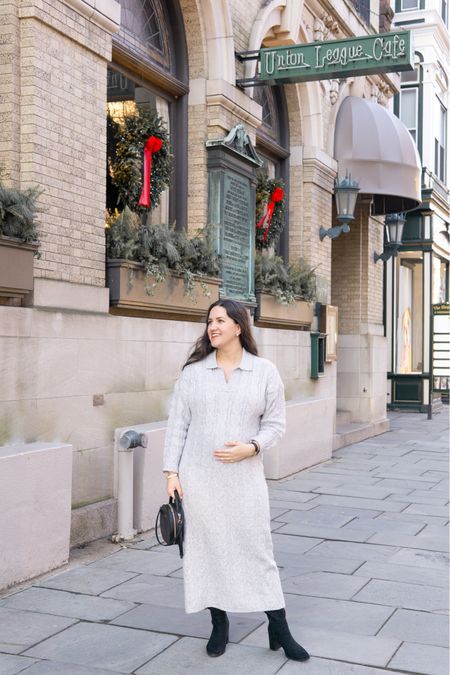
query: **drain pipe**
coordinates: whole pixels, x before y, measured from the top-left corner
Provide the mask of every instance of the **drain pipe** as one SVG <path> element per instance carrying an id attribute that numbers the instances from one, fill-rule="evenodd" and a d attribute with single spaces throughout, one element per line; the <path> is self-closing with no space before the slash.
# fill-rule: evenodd
<path id="1" fill-rule="evenodd" d="M 133 540 L 137 532 L 133 527 L 134 457 L 133 449 L 136 447 L 147 447 L 147 438 L 146 434 L 137 432 L 133 430 L 128 430 L 122 434 L 119 440 L 118 457 L 118 533 L 112 536 L 112 540 L 116 542 Z"/>

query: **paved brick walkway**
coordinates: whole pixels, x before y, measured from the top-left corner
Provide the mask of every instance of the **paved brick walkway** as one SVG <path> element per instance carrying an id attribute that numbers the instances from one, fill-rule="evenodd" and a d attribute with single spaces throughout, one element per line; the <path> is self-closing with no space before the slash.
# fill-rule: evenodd
<path id="1" fill-rule="evenodd" d="M 92 562 L 83 558 L 61 573 L 48 575 L 30 586 L 0 596 L 0 675 L 109 675 L 116 673 L 167 675 L 265 675 L 279 674 L 373 675 L 393 672 L 448 675 L 448 556 L 448 409 L 443 409 L 430 423 L 423 414 L 393 414 L 391 432 L 338 451 L 331 461 L 270 486 L 275 554 L 280 568 L 292 632 L 313 656 L 307 663 L 287 662 L 283 652 L 269 651 L 264 614 L 231 615 L 231 642 L 224 656 L 213 660 L 204 654 L 210 628 L 208 611 L 186 616 L 183 610 L 182 572 L 176 551 L 155 546 L 154 534 L 146 535 L 126 548 L 104 543 L 102 557 Z"/>

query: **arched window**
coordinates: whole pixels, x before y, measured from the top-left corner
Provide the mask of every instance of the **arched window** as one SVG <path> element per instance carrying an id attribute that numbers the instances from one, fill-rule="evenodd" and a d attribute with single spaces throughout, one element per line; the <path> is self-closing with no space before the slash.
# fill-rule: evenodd
<path id="1" fill-rule="evenodd" d="M 136 2 L 133 0 L 120 0 L 121 8 L 121 27 L 120 36 L 125 43 L 129 43 L 142 50 L 143 54 L 151 58 L 149 59 L 163 57 L 167 65 L 169 61 L 168 37 L 165 30 L 165 23 L 161 5 L 153 0 L 144 0 L 140 2 Z"/>
<path id="2" fill-rule="evenodd" d="M 254 98 L 262 107 L 262 125 L 258 128 L 256 138 L 256 147 L 258 154 L 264 162 L 262 169 L 270 178 L 282 178 L 285 184 L 286 207 L 285 212 L 286 223 L 276 253 L 283 256 L 287 261 L 288 257 L 289 229 L 288 216 L 289 176 L 289 125 L 284 94 L 282 87 L 261 86 L 255 87 Z"/>
<path id="3" fill-rule="evenodd" d="M 152 219 L 156 222 L 176 223 L 179 228 L 186 227 L 187 201 L 187 117 L 188 61 L 183 19 L 177 0 L 119 0 L 121 7 L 121 28 L 113 38 L 112 62 L 108 70 L 107 96 L 109 117 L 119 125 L 124 116 L 132 114 L 138 107 L 146 107 L 154 110 L 163 118 L 170 133 L 171 149 L 174 159 L 174 167 L 171 186 L 163 195 L 159 207 L 152 212 Z M 114 208 L 117 197 L 110 180 L 107 185 L 107 208 Z"/>

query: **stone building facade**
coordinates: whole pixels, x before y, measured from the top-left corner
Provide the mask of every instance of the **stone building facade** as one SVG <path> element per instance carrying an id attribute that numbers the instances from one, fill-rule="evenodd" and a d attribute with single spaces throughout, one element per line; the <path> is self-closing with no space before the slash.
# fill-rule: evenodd
<path id="1" fill-rule="evenodd" d="M 114 447 L 114 429 L 146 424 L 162 430 L 173 385 L 190 345 L 203 329 L 199 322 L 174 320 L 169 313 L 161 318 L 111 314 L 105 278 L 106 109 L 117 82 L 130 82 L 168 120 L 175 157 L 174 182 L 159 208 L 159 217 L 193 232 L 208 222 L 207 142 L 223 138 L 236 124 L 243 124 L 251 142 L 274 172 L 283 171 L 289 196 L 286 232 L 281 250 L 290 262 L 301 256 L 317 270 L 321 303 L 339 307 L 339 346 L 337 362 L 326 363 L 321 378 L 311 379 L 311 331 L 269 327 L 254 328 L 261 354 L 275 361 L 286 384 L 289 424 L 286 439 L 268 460 L 268 476 L 276 478 L 331 457 L 340 410 L 350 432 L 355 426 L 367 436 L 386 430 L 386 342 L 383 325 L 383 266 L 374 264 L 373 253 L 383 248 L 383 220 L 370 213 L 370 196 L 360 196 L 350 233 L 333 240 L 319 238 L 319 228 L 334 225 L 333 195 L 338 166 L 334 153 L 336 119 L 343 99 L 351 95 L 389 107 L 400 82 L 397 74 L 380 74 L 267 88 L 263 93 L 236 85 L 236 79 L 254 76 L 255 62 L 236 60 L 235 53 L 257 50 L 262 46 L 285 45 L 366 35 L 380 30 L 380 6 L 376 0 L 358 5 L 346 0 L 336 0 L 333 6 L 314 0 L 229 1 L 223 0 L 12 0 L 0 7 L 2 95 L 0 99 L 0 159 L 6 184 L 23 188 L 36 185 L 43 189 L 40 199 L 40 258 L 34 258 L 34 290 L 19 304 L 0 305 L 1 376 L 0 381 L 0 444 L 40 441 L 73 445 L 72 542 L 78 544 L 116 531 L 118 467 Z M 164 495 L 158 465 L 146 488 Z M 283 465 L 283 452 L 291 458 Z M 270 123 L 263 123 L 268 110 Z"/>
<path id="2" fill-rule="evenodd" d="M 423 168 L 421 184 L 422 194 L 422 207 L 407 214 L 402 243 L 398 256 L 388 262 L 386 294 L 387 335 L 390 347 L 388 364 L 390 405 L 394 408 L 418 410 L 432 414 L 432 405 L 441 400 L 447 402 L 450 382 L 450 358 L 448 306 L 449 302 L 450 228 L 450 193 L 448 175 L 450 156 L 448 140 L 450 132 L 448 110 L 450 102 L 450 39 L 447 3 L 413 1 L 409 3 L 397 2 L 395 8 L 395 22 L 397 26 L 407 25 L 414 35 L 415 71 L 401 75 L 401 88 L 394 100 L 395 112 L 409 129 L 417 145 Z M 444 311 L 447 306 L 447 316 L 432 313 Z"/>

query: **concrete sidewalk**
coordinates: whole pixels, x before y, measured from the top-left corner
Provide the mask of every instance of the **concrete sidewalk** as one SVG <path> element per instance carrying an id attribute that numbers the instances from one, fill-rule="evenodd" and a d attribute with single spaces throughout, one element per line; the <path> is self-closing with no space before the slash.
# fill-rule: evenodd
<path id="1" fill-rule="evenodd" d="M 157 547 L 152 533 L 125 547 L 103 543 L 103 556 L 91 563 L 89 556 L 97 557 L 98 544 L 88 548 L 68 570 L 41 578 L 32 585 L 0 595 L 0 674 L 55 675 L 105 675 L 115 673 L 167 675 L 264 675 L 281 674 L 372 675 L 390 672 L 448 675 L 448 522 L 448 409 L 444 408 L 431 422 L 419 414 L 392 414 L 390 433 L 339 450 L 330 461 L 270 486 L 275 555 L 281 574 L 292 633 L 313 656 L 306 664 L 286 660 L 283 651 L 269 651 L 265 614 L 231 615 L 231 642 L 222 658 L 210 659 L 204 651 L 210 631 L 209 612 L 185 615 L 183 608 L 182 570 L 177 550 Z"/>

